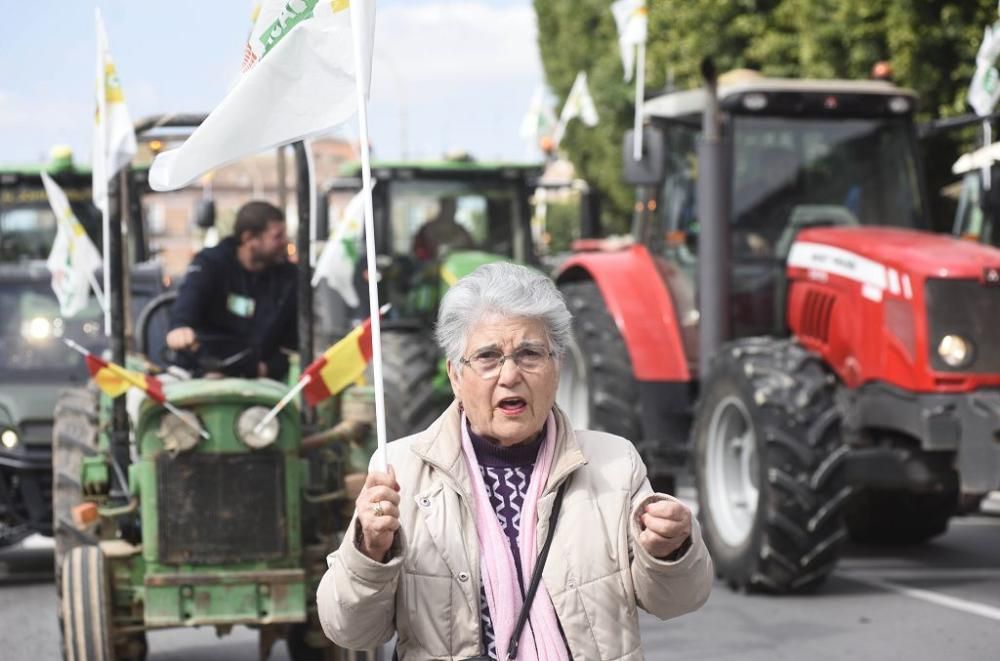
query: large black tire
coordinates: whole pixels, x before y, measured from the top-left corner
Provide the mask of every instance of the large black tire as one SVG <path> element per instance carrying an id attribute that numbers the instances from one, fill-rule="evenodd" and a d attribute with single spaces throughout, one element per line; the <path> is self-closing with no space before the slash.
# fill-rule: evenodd
<path id="1" fill-rule="evenodd" d="M 608 312 L 603 298 L 596 284 L 589 280 L 562 283 L 560 289 L 573 318 L 574 342 L 569 346 L 562 365 L 557 401 L 570 418 L 574 428 L 604 431 L 638 442 L 642 438 L 638 386 L 634 377 L 632 364 L 622 336 L 614 320 Z"/>
<path id="2" fill-rule="evenodd" d="M 98 546 L 84 546 L 73 547 L 65 556 L 62 571 L 63 580 L 60 590 L 60 618 L 63 623 L 63 656 L 66 661 L 113 661 L 115 657 L 113 648 L 111 623 L 112 619 L 111 605 L 103 555 Z"/>
<path id="3" fill-rule="evenodd" d="M 430 336 L 423 332 L 400 330 L 383 330 L 381 336 L 383 363 L 383 374 L 387 435 L 389 442 L 425 430 L 447 407 L 453 399 L 450 394 L 436 392 L 433 386 L 438 368 L 440 353 Z"/>
<path id="4" fill-rule="evenodd" d="M 80 482 L 83 458 L 95 456 L 98 451 L 98 398 L 96 390 L 87 387 L 62 391 L 57 401 L 54 411 L 52 470 L 53 526 L 55 569 L 58 589 L 63 560 L 72 548 L 82 545 L 96 545 L 99 538 L 91 531 L 81 531 L 73 524 L 72 511 L 75 506 L 83 502 L 82 486 Z"/>
<path id="5" fill-rule="evenodd" d="M 725 346 L 715 359 L 703 387 L 696 414 L 694 435 L 699 514 L 705 539 L 719 575 L 732 588 L 782 593 L 807 591 L 820 584 L 834 568 L 847 535 L 842 514 L 851 489 L 843 483 L 841 465 L 846 449 L 840 437 L 840 416 L 833 400 L 837 383 L 819 359 L 791 341 L 753 337 Z"/>
<path id="6" fill-rule="evenodd" d="M 959 502 L 957 489 L 943 493 L 913 493 L 905 491 L 894 491 L 862 489 L 851 496 L 845 514 L 845 520 L 852 540 L 864 544 L 896 546 L 919 544 L 946 532 L 949 520 L 957 513 Z"/>

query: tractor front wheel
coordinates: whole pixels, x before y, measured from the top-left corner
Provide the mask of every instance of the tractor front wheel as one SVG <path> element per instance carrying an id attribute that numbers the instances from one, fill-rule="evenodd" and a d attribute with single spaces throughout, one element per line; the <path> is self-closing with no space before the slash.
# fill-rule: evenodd
<path id="1" fill-rule="evenodd" d="M 733 588 L 782 593 L 807 590 L 821 583 L 835 567 L 846 534 L 841 513 L 851 489 L 841 483 L 839 465 L 844 452 L 839 433 L 840 418 L 834 403 L 835 382 L 819 360 L 792 341 L 752 338 L 727 345 L 715 360 L 702 391 L 695 422 L 694 445 L 699 506 L 705 539 L 719 575 Z"/>
<path id="2" fill-rule="evenodd" d="M 66 555 L 63 561 L 60 595 L 60 618 L 63 629 L 63 653 L 65 661 L 106 661 L 114 659 L 112 637 L 112 617 L 104 557 L 99 547 L 86 545 L 73 547 Z"/>

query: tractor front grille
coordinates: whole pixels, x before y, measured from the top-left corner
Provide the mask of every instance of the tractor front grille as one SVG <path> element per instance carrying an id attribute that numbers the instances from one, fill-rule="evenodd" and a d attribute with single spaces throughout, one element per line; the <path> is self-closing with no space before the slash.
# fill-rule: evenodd
<path id="1" fill-rule="evenodd" d="M 975 280 L 943 279 L 928 279 L 925 288 L 929 332 L 928 355 L 933 369 L 946 372 L 987 373 L 1000 373 L 1000 344 L 997 340 L 1000 321 L 1000 286 L 991 286 Z M 950 334 L 959 335 L 973 342 L 974 348 L 972 363 L 967 367 L 954 368 L 947 365 L 938 354 L 938 345 L 943 337 Z"/>
<path id="2" fill-rule="evenodd" d="M 283 456 L 277 452 L 257 452 L 246 454 L 209 454 L 185 453 L 173 458 L 163 453 L 156 460 L 159 528 L 159 560 L 165 564 L 219 564 L 278 559 L 285 555 L 287 548 L 287 527 L 284 464 Z"/>

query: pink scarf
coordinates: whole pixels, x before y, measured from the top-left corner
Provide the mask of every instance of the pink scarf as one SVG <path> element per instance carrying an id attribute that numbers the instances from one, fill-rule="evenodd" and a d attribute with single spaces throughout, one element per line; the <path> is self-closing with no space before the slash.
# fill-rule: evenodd
<path id="1" fill-rule="evenodd" d="M 475 521 L 481 557 L 481 574 L 496 640 L 498 659 L 506 660 L 509 641 L 522 605 L 522 599 L 511 549 L 490 502 L 483 477 L 468 432 L 466 418 L 463 412 L 461 422 L 462 444 L 467 467 L 473 487 Z M 538 552 L 536 543 L 537 505 L 552 466 L 556 439 L 556 420 L 550 412 L 546 424 L 546 436 L 539 450 L 522 507 L 518 544 L 526 591 L 535 566 Z M 530 609 L 530 617 L 522 632 L 518 649 L 518 659 L 529 661 L 569 661 L 568 651 L 561 634 L 552 602 L 543 580 L 539 585 Z"/>

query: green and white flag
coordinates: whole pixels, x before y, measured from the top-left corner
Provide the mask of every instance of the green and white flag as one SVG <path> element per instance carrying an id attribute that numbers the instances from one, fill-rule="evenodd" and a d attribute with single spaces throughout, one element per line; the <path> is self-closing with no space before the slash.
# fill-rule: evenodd
<path id="1" fill-rule="evenodd" d="M 587 72 L 580 71 L 577 76 L 564 104 L 554 136 L 555 145 L 559 145 L 565 133 L 566 127 L 571 120 L 578 118 L 587 126 L 592 127 L 597 125 L 599 118 L 587 84 Z"/>
<path id="2" fill-rule="evenodd" d="M 995 65 L 1000 53 L 1000 22 L 986 28 L 983 40 L 976 56 L 976 70 L 973 77 L 968 94 L 968 103 L 979 116 L 991 115 L 1000 97 L 1000 73 Z"/>
<path id="3" fill-rule="evenodd" d="M 610 6 L 618 28 L 620 51 L 625 74 L 624 78 L 626 82 L 632 79 L 635 66 L 635 47 L 645 43 L 647 38 L 647 9 L 645 0 L 618 0 Z"/>
<path id="4" fill-rule="evenodd" d="M 151 168 L 148 181 L 155 190 L 172 190 L 185 186 L 206 172 L 249 155 L 328 130 L 349 118 L 356 110 L 355 75 L 361 75 L 367 91 L 370 79 L 375 13 L 374 0 L 264 0 L 243 55 L 243 74 L 225 98 L 181 147 L 158 154 Z M 360 12 L 363 23 L 360 65 L 354 59 L 350 11 Z"/>
<path id="5" fill-rule="evenodd" d="M 555 117 L 552 110 L 545 102 L 545 90 L 543 85 L 539 84 L 536 88 L 533 95 L 527 112 L 522 120 L 520 131 L 520 136 L 534 147 L 538 147 L 539 138 L 552 134 L 556 123 Z"/>
<path id="6" fill-rule="evenodd" d="M 60 305 L 61 317 L 73 317 L 87 306 L 89 291 L 92 287 L 102 308 L 105 303 L 94 273 L 102 266 L 101 255 L 74 214 L 63 190 L 43 171 L 41 177 L 52 209 L 57 221 L 57 235 L 46 263 L 52 275 L 51 285 Z"/>
<path id="7" fill-rule="evenodd" d="M 108 182 L 119 170 L 130 162 L 138 149 L 132 121 L 125 102 L 121 84 L 111 53 L 101 14 L 98 8 L 96 16 L 97 52 L 96 83 L 96 109 L 92 161 L 92 195 L 94 203 L 103 212 L 108 208 Z"/>
<path id="8" fill-rule="evenodd" d="M 311 286 L 316 287 L 321 280 L 326 280 L 330 287 L 338 292 L 348 306 L 355 307 L 359 305 L 359 298 L 354 286 L 354 277 L 362 240 L 364 199 L 362 191 L 353 196 L 343 210 L 336 225 L 317 260 Z"/>

